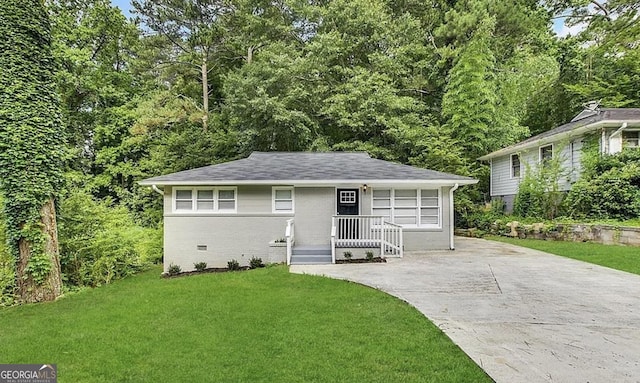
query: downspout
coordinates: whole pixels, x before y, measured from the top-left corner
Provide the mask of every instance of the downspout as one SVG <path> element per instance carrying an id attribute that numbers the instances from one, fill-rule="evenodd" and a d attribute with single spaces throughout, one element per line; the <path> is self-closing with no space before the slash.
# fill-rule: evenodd
<path id="1" fill-rule="evenodd" d="M 164 192 L 158 188 L 154 183 L 152 186 L 153 191 L 154 191 L 163 196 L 164 196 Z"/>
<path id="2" fill-rule="evenodd" d="M 459 184 L 457 182 L 450 190 L 450 196 L 449 194 L 450 202 L 449 222 L 450 226 L 450 250 L 455 250 L 454 241 L 454 192 L 459 188 Z"/>
<path id="3" fill-rule="evenodd" d="M 618 129 L 613 133 L 609 136 L 609 140 L 610 139 L 619 134 L 624 130 L 627 128 L 627 122 L 623 123 L 619 129 Z"/>

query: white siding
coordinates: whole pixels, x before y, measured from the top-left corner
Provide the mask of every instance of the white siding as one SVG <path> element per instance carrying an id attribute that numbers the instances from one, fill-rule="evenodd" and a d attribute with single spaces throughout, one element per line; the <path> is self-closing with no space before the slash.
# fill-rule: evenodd
<path id="1" fill-rule="evenodd" d="M 330 241 L 332 217 L 336 210 L 335 205 L 336 193 L 334 187 L 309 187 L 305 188 L 297 187 L 295 190 L 295 225 L 296 245 L 329 245 Z"/>
<path id="2" fill-rule="evenodd" d="M 511 155 L 507 155 L 505 156 L 499 157 L 492 159 L 491 182 L 491 196 L 500 196 L 516 194 L 518 189 L 518 185 L 520 181 L 520 178 L 511 178 Z M 525 172 L 524 162 L 525 164 L 524 158 L 521 158 L 521 176 L 523 176 Z"/>
<path id="3" fill-rule="evenodd" d="M 579 178 L 581 168 L 581 160 L 583 141 L 583 137 L 578 137 L 567 143 L 553 143 L 554 156 L 558 156 L 562 168 L 558 183 L 560 191 L 568 191 L 573 183 Z M 516 195 L 521 178 L 511 178 L 511 155 L 507 155 L 492 159 L 491 178 L 491 197 L 501 197 Z M 540 147 L 536 147 L 520 153 L 521 168 L 521 174 L 523 178 L 528 170 L 534 171 L 537 170 L 540 163 Z"/>

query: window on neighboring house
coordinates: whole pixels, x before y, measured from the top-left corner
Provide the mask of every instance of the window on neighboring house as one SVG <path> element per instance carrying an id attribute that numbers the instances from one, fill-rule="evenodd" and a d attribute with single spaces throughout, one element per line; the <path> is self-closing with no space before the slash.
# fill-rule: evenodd
<path id="1" fill-rule="evenodd" d="M 272 192 L 273 198 L 273 213 L 284 213 L 293 212 L 294 208 L 294 194 L 293 187 L 274 187 Z"/>
<path id="2" fill-rule="evenodd" d="M 174 211 L 179 212 L 236 212 L 236 188 L 213 188 L 195 187 L 193 188 L 176 188 L 174 192 Z"/>
<path id="3" fill-rule="evenodd" d="M 424 227 L 440 227 L 441 203 L 440 195 L 438 189 L 374 189 L 372 196 L 372 214 L 385 217 L 385 220 L 401 225 Z"/>
<path id="4" fill-rule="evenodd" d="M 639 148 L 640 146 L 640 131 L 623 131 L 622 134 L 622 144 L 623 148 Z"/>
<path id="5" fill-rule="evenodd" d="M 521 169 L 520 158 L 519 154 L 512 154 L 511 157 L 511 174 L 512 178 L 519 178 L 521 174 Z"/>
<path id="6" fill-rule="evenodd" d="M 552 160 L 553 156 L 553 145 L 546 145 L 548 146 L 540 147 L 540 162 L 544 167 L 550 161 Z"/>

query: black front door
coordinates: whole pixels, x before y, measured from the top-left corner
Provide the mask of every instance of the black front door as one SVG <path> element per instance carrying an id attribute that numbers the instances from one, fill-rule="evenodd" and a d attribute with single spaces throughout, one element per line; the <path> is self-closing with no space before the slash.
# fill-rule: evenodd
<path id="1" fill-rule="evenodd" d="M 359 215 L 359 189 L 337 189 L 337 215 Z"/>
<path id="2" fill-rule="evenodd" d="M 359 215 L 359 189 L 337 189 L 337 214 L 341 216 L 355 216 Z M 338 238 L 343 240 L 358 239 L 359 227 L 358 229 L 359 223 L 356 217 L 352 218 L 346 218 L 344 219 L 340 219 L 338 223 Z"/>

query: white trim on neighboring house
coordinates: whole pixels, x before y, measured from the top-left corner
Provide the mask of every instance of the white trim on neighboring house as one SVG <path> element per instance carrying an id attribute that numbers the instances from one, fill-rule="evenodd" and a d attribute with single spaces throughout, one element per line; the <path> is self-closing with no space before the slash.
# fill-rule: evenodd
<path id="1" fill-rule="evenodd" d="M 386 214 L 377 214 L 375 210 L 389 210 L 389 218 L 391 222 L 400 225 L 404 228 L 435 229 L 442 229 L 442 223 L 443 219 L 442 214 L 443 210 L 442 197 L 442 188 L 434 188 L 436 189 L 422 187 L 412 188 L 374 187 L 371 192 L 371 211 L 372 215 L 381 215 L 386 216 Z M 414 199 L 413 196 L 397 196 L 397 191 L 415 191 L 415 205 L 408 205 L 408 203 Z M 416 224 L 400 223 L 395 221 L 399 218 L 409 218 L 415 216 Z M 407 210 L 414 209 L 415 215 L 401 215 L 396 214 L 396 210 L 401 210 L 403 209 Z M 424 217 L 437 217 L 438 224 L 426 223 L 422 222 Z M 433 209 L 437 208 L 437 215 L 423 215 L 423 211 L 427 209 Z M 389 197 L 383 196 L 375 196 L 376 191 L 389 191 Z M 435 197 L 431 196 L 423 196 L 423 191 L 436 191 L 437 195 Z M 429 205 L 424 205 L 425 200 L 435 200 L 437 201 L 437 206 Z M 388 201 L 388 204 L 375 206 L 376 201 Z"/>
<path id="2" fill-rule="evenodd" d="M 489 195 L 490 197 L 493 196 L 493 179 L 494 175 L 493 158 L 491 158 L 489 159 L 490 163 L 490 170 L 489 189 Z"/>
<path id="3" fill-rule="evenodd" d="M 550 159 L 553 159 L 555 155 L 555 148 L 553 143 L 550 144 L 541 146 L 538 149 L 539 159 L 539 163 L 540 165 L 544 165 L 543 150 L 550 147 L 551 149 L 551 155 Z"/>
<path id="4" fill-rule="evenodd" d="M 510 168 L 510 178 L 512 179 L 517 178 L 515 179 L 520 179 L 522 175 L 522 163 L 520 153 L 512 153 L 510 156 L 510 160 L 509 164 Z M 513 162 L 514 156 L 518 158 L 518 175 L 514 175 L 514 167 Z"/>
<path id="5" fill-rule="evenodd" d="M 272 213 L 277 214 L 291 214 L 295 212 L 295 191 L 293 186 L 272 186 Z M 276 209 L 277 202 L 287 202 L 290 201 L 291 205 L 291 209 Z M 282 198 L 278 199 L 277 194 L 278 191 L 290 191 L 291 195 L 290 199 L 286 198 Z"/>
<path id="6" fill-rule="evenodd" d="M 237 187 L 215 187 L 200 186 L 196 187 L 176 187 L 172 188 L 172 214 L 233 214 L 237 213 L 238 199 Z M 182 208 L 178 209 L 178 202 L 186 202 L 190 201 L 191 205 L 191 209 Z M 233 198 L 221 198 L 221 192 L 228 192 L 233 190 Z M 179 199 L 178 195 L 180 191 L 190 191 L 190 198 L 183 197 Z M 220 208 L 221 203 L 226 205 L 233 200 L 234 209 L 224 208 Z M 211 192 L 211 198 L 204 193 L 200 199 L 199 197 L 200 192 Z M 202 202 L 203 208 L 198 207 L 198 202 Z M 205 207 L 205 205 L 211 204 L 211 209 Z"/>

